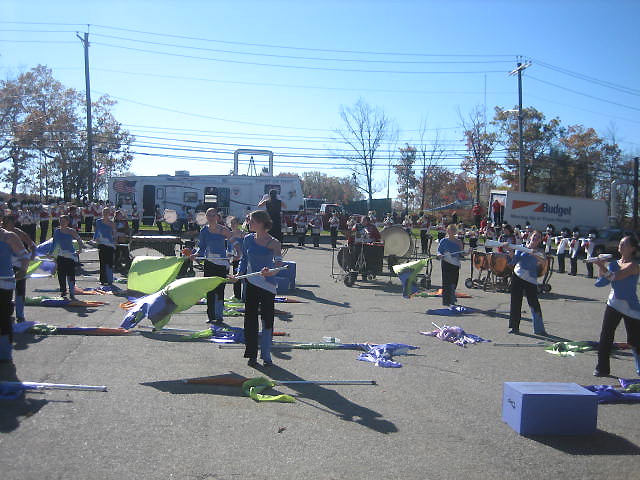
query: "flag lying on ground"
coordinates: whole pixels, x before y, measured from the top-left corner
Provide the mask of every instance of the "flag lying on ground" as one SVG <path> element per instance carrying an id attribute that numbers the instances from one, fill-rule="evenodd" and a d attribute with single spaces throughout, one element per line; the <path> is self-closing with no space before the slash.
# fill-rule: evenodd
<path id="1" fill-rule="evenodd" d="M 402 284 L 403 290 L 403 298 L 409 298 L 418 291 L 416 284 L 416 277 L 425 266 L 428 261 L 425 259 L 418 260 L 393 266 L 393 270 L 398 276 Z"/>
<path id="2" fill-rule="evenodd" d="M 459 326 L 450 326 L 444 325 L 441 327 L 436 326 L 436 330 L 429 332 L 420 332 L 422 335 L 431 336 L 441 339 L 441 340 L 450 342 L 462 347 L 466 346 L 466 344 L 473 344 L 485 342 L 491 342 L 491 340 L 487 340 L 475 335 L 467 333 Z"/>
<path id="3" fill-rule="evenodd" d="M 165 287 L 175 280 L 187 257 L 160 257 L 138 256 L 133 259 L 128 276 L 127 286 L 130 291 L 138 292 L 142 294 L 147 295 L 157 292 Z"/>
<path id="4" fill-rule="evenodd" d="M 592 341 L 577 341 L 573 342 L 557 342 L 545 348 L 546 352 L 564 357 L 569 356 L 575 356 L 576 353 L 581 353 L 589 351 L 596 350 L 598 346 L 598 342 Z"/>
<path id="5" fill-rule="evenodd" d="M 154 326 L 154 330 L 160 330 L 169 322 L 172 315 L 188 309 L 194 305 L 209 291 L 214 289 L 227 280 L 220 277 L 206 277 L 202 278 L 186 278 L 175 280 L 158 292 L 140 298 L 134 302 L 125 302 L 120 306 L 128 311 L 120 327 L 128 330 L 136 326 L 143 318 L 148 317 Z"/>
<path id="6" fill-rule="evenodd" d="M 52 307 L 96 307 L 105 305 L 107 302 L 95 301 L 89 301 L 77 300 L 60 297 L 38 296 L 32 297 L 25 297 L 25 305 L 29 306 Z"/>
<path id="7" fill-rule="evenodd" d="M 469 314 L 477 312 L 472 308 L 459 305 L 452 305 L 446 308 L 432 309 L 427 310 L 425 313 L 429 315 L 454 316 L 460 316 L 464 314 Z"/>
<path id="8" fill-rule="evenodd" d="M 388 343 L 384 344 L 373 345 L 369 344 L 362 344 L 366 351 L 360 354 L 357 360 L 371 362 L 378 366 L 388 368 L 398 368 L 403 367 L 401 363 L 393 361 L 393 355 L 405 355 L 411 350 L 417 349 L 420 347 L 397 343 Z"/>
<path id="9" fill-rule="evenodd" d="M 416 295 L 416 296 L 427 297 L 442 297 L 443 295 L 443 289 L 442 288 L 436 290 L 432 292 L 421 292 L 417 294 Z M 472 298 L 472 296 L 468 294 L 461 292 L 455 292 L 456 299 L 457 298 Z"/>
<path id="10" fill-rule="evenodd" d="M 599 404 L 612 403 L 640 403 L 640 393 L 635 392 L 628 389 L 621 390 L 609 385 L 593 385 L 589 386 L 583 386 L 588 390 L 597 394 Z"/>

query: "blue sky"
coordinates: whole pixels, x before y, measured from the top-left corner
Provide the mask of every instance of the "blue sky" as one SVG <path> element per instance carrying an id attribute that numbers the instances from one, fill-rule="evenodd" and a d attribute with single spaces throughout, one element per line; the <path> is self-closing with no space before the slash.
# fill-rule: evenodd
<path id="1" fill-rule="evenodd" d="M 119 102 L 114 115 L 137 137 L 132 171 L 138 174 L 172 173 L 178 169 L 197 174 L 226 174 L 232 167 L 233 150 L 251 147 L 274 150 L 276 172 L 320 170 L 335 177 L 349 174 L 343 161 L 326 158 L 337 145 L 334 131 L 341 126 L 340 105 L 351 106 L 360 98 L 384 111 L 398 126 L 400 144 L 416 142 L 422 123 L 427 126 L 426 140 L 438 137 L 448 151 L 443 165 L 458 167 L 463 151 L 460 124 L 477 106 L 513 108 L 517 103 L 517 80 L 507 74 L 515 67 L 517 54 L 532 62 L 523 78 L 523 104 L 541 110 L 549 119 L 558 116 L 565 125 L 579 124 L 594 128 L 605 138 L 612 130 L 625 153 L 640 154 L 640 68 L 638 64 L 640 1 L 381 1 L 158 1 L 3 1 L 0 5 L 0 76 L 8 79 L 41 63 L 51 68 L 55 77 L 68 86 L 84 90 L 84 53 L 75 32 L 89 31 L 92 97 L 107 93 Z M 386 153 L 382 153 L 376 178 L 380 197 L 386 193 Z M 246 158 L 239 171 L 247 171 Z"/>

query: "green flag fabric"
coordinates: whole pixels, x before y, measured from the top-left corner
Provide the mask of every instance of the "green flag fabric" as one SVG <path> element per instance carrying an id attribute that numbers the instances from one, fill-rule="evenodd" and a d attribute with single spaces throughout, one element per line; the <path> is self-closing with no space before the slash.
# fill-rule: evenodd
<path id="1" fill-rule="evenodd" d="M 129 272 L 127 286 L 129 290 L 139 292 L 145 294 L 151 294 L 157 292 L 165 287 L 175 280 L 182 266 L 186 260 L 186 257 L 162 257 L 138 256 L 133 259 Z"/>

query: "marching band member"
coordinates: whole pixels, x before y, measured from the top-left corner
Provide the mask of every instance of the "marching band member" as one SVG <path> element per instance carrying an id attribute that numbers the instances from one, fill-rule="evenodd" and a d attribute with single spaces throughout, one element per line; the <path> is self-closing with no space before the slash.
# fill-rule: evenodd
<path id="1" fill-rule="evenodd" d="M 410 215 L 406 214 L 404 218 L 402 224 L 403 229 L 408 233 L 411 234 L 412 224 L 411 218 Z"/>
<path id="2" fill-rule="evenodd" d="M 322 219 L 318 212 L 309 218 L 309 226 L 311 230 L 311 234 L 314 245 L 314 247 L 319 247 L 319 241 L 322 228 Z"/>
<path id="3" fill-rule="evenodd" d="M 561 236 L 556 238 L 557 246 L 556 253 L 558 260 L 558 273 L 565 273 L 565 259 L 566 255 L 569 245 L 569 233 L 564 228 L 561 232 Z"/>
<path id="4" fill-rule="evenodd" d="M 296 233 L 298 237 L 298 246 L 305 247 L 305 237 L 306 235 L 308 222 L 303 210 L 300 210 L 298 214 L 294 219 L 296 227 Z"/>
<path id="5" fill-rule="evenodd" d="M 67 284 L 69 289 L 69 295 L 72 300 L 75 300 L 75 267 L 78 260 L 78 256 L 81 252 L 83 248 L 83 243 L 77 231 L 70 227 L 70 219 L 68 215 L 62 215 L 60 218 L 60 225 L 53 233 L 53 252 L 57 246 L 59 249 L 56 259 L 57 269 L 57 274 L 61 295 L 67 297 Z M 73 240 L 77 241 L 79 246 L 77 253 L 73 244 Z"/>
<path id="6" fill-rule="evenodd" d="M 543 237 L 544 250 L 546 255 L 550 255 L 555 234 L 555 230 L 552 224 L 548 224 L 545 233 Z"/>
<path id="7" fill-rule="evenodd" d="M 441 258 L 442 284 L 443 293 L 442 298 L 443 305 L 453 309 L 456 302 L 456 289 L 459 277 L 460 263 L 460 259 L 463 255 L 462 251 L 464 247 L 462 243 L 457 237 L 457 228 L 455 224 L 449 224 L 446 229 L 447 236 L 439 241 L 437 252 Z"/>
<path id="8" fill-rule="evenodd" d="M 577 276 L 577 266 L 581 243 L 579 236 L 581 234 L 577 231 L 573 231 L 572 238 L 569 244 L 570 270 L 569 276 Z"/>
<path id="9" fill-rule="evenodd" d="M 504 224 L 502 228 L 502 234 L 499 236 L 498 241 L 504 243 L 512 244 L 516 244 L 516 238 L 513 232 L 512 226 L 508 224 Z M 504 247 L 499 247 L 498 251 L 502 253 L 506 253 Z"/>
<path id="10" fill-rule="evenodd" d="M 113 271 L 115 258 L 115 246 L 116 248 L 115 235 L 116 227 L 111 216 L 111 209 L 105 206 L 102 211 L 102 217 L 96 220 L 95 225 L 94 240 L 98 245 L 100 269 L 99 281 L 103 285 L 113 285 Z"/>
<path id="11" fill-rule="evenodd" d="M 225 278 L 228 276 L 230 263 L 226 248 L 226 242 L 232 238 L 232 231 L 224 225 L 219 224 L 219 218 L 218 211 L 214 208 L 209 208 L 206 212 L 206 216 L 208 224 L 202 227 L 199 235 L 198 250 L 198 255 L 205 258 L 204 269 L 204 277 L 210 277 L 214 276 Z M 223 320 L 225 283 L 221 283 L 219 286 L 207 293 L 207 309 L 208 323 L 222 324 Z"/>
<path id="12" fill-rule="evenodd" d="M 85 204 L 84 211 L 83 210 L 84 215 L 85 233 L 91 233 L 93 229 L 93 225 L 95 213 L 95 202 L 90 202 L 92 203 Z"/>
<path id="13" fill-rule="evenodd" d="M 139 231 L 140 223 L 140 212 L 137 206 L 137 203 L 134 202 L 132 205 L 131 215 L 132 223 L 132 231 L 134 235 Z"/>
<path id="14" fill-rule="evenodd" d="M 47 239 L 47 234 L 48 232 L 50 215 L 49 208 L 45 208 L 45 206 L 41 204 L 38 208 L 38 212 L 40 227 L 40 234 L 39 243 L 44 243 Z"/>
<path id="15" fill-rule="evenodd" d="M 538 298 L 537 278 L 538 264 L 537 257 L 543 252 L 535 252 L 541 240 L 542 236 L 539 231 L 535 230 L 530 235 L 527 247 L 535 251 L 532 253 L 528 253 L 520 251 L 514 251 L 512 247 L 508 243 L 502 246 L 511 252 L 511 259 L 508 264 L 514 265 L 514 271 L 512 277 L 511 290 L 510 313 L 509 325 L 510 329 L 509 333 L 518 334 L 521 317 L 521 311 L 523 296 L 526 295 L 531 312 L 533 323 L 533 330 L 536 335 L 540 335 L 547 336 L 544 326 L 541 309 Z"/>
<path id="16" fill-rule="evenodd" d="M 0 363 L 12 363 L 12 321 L 13 307 L 12 296 L 16 285 L 16 281 L 25 277 L 29 259 L 29 255 L 17 234 L 6 230 L 0 227 Z M 18 271 L 14 273 L 12 257 L 19 259 L 19 264 Z"/>
<path id="17" fill-rule="evenodd" d="M 423 254 L 428 254 L 430 251 L 432 237 L 430 234 L 431 222 L 428 216 L 424 213 L 420 212 L 420 216 L 417 223 L 420 230 L 421 250 Z"/>
<path id="18" fill-rule="evenodd" d="M 366 233 L 368 240 L 374 242 L 381 242 L 381 235 L 379 231 L 368 216 L 364 216 L 362 219 L 362 226 Z"/>
<path id="19" fill-rule="evenodd" d="M 258 313 L 260 312 L 262 327 L 262 332 L 260 342 L 260 355 L 265 367 L 273 365 L 271 358 L 271 351 L 274 317 L 274 303 L 276 292 L 275 272 L 270 272 L 269 269 L 282 265 L 281 243 L 267 232 L 273 227 L 269 214 L 262 210 L 257 210 L 250 213 L 250 228 L 252 232 L 244 237 L 242 247 L 242 255 L 239 266 L 238 274 L 261 272 L 260 276 L 246 278 L 244 329 L 246 350 L 243 357 L 248 358 L 248 366 L 257 367 L 258 343 Z M 238 281 L 232 275 L 230 281 Z"/>
<path id="20" fill-rule="evenodd" d="M 594 253 L 595 245 L 594 241 L 596 237 L 596 233 L 589 233 L 588 237 L 582 240 L 581 247 L 585 252 L 587 260 L 588 259 L 592 258 Z M 593 262 L 586 262 L 587 274 L 587 278 L 593 278 Z"/>
<path id="21" fill-rule="evenodd" d="M 340 219 L 338 213 L 334 211 L 329 221 L 330 232 L 331 244 L 333 249 L 337 248 L 337 242 L 338 232 L 340 224 Z"/>
<path id="22" fill-rule="evenodd" d="M 594 376 L 608 376 L 610 372 L 610 355 L 615 335 L 615 331 L 621 320 L 624 320 L 627 336 L 627 341 L 631 346 L 635 362 L 636 371 L 640 376 L 640 359 L 639 355 L 640 343 L 640 304 L 636 291 L 638 281 L 640 274 L 640 266 L 632 260 L 639 250 L 638 241 L 635 237 L 627 236 L 620 241 L 618 248 L 621 258 L 606 265 L 604 260 L 594 261 L 599 269 L 599 278 L 595 286 L 604 286 L 611 282 L 611 289 L 604 315 L 598 348 L 598 362 L 594 372 Z"/>

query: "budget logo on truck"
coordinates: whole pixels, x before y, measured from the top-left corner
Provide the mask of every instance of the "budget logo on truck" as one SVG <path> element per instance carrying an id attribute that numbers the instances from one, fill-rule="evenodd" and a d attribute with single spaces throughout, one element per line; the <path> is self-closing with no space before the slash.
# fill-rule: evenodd
<path id="1" fill-rule="evenodd" d="M 545 202 L 536 202 L 528 201 L 514 200 L 512 203 L 512 209 L 514 210 L 527 207 L 534 205 L 539 205 L 532 210 L 536 212 L 556 215 L 560 218 L 564 216 L 570 216 L 571 214 L 572 207 L 563 207 L 558 204 L 554 205 L 553 206 Z"/>

